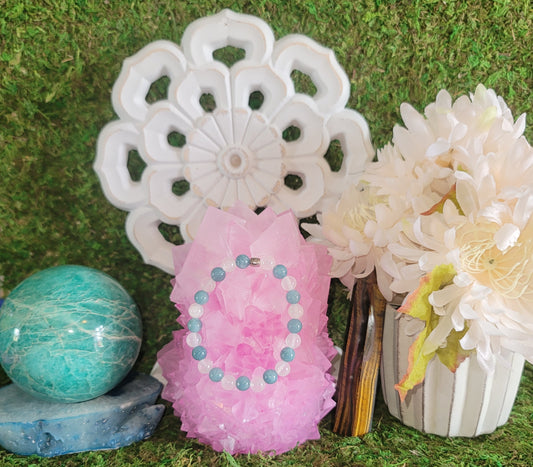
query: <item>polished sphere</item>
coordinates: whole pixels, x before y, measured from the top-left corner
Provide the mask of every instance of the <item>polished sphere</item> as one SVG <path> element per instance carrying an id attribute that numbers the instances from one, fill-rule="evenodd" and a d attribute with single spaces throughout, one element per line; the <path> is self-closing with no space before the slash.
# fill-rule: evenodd
<path id="1" fill-rule="evenodd" d="M 104 273 L 84 266 L 66 265 L 43 270 L 24 280 L 9 294 L 0 310 L 0 364 L 12 381 L 22 389 L 41 399 L 62 402 L 81 402 L 100 396 L 113 388 L 124 378 L 134 365 L 140 349 L 142 334 L 141 318 L 137 307 L 132 298 L 118 282 Z"/>

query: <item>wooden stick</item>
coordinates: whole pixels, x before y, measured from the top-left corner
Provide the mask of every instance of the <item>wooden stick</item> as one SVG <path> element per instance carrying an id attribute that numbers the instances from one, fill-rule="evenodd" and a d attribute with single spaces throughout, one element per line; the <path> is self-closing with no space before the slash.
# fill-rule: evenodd
<path id="1" fill-rule="evenodd" d="M 333 431 L 341 435 L 354 436 L 360 436 L 370 431 L 372 422 L 377 386 L 377 379 L 381 357 L 384 314 L 386 302 L 378 288 L 374 272 L 369 276 L 356 282 L 353 293 L 348 324 L 346 343 L 337 384 L 337 405 Z"/>

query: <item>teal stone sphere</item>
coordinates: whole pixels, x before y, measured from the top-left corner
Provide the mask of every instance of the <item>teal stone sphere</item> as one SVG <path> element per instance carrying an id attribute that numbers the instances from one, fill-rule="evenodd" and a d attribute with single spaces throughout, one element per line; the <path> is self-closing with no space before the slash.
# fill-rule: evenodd
<path id="1" fill-rule="evenodd" d="M 38 398 L 51 401 L 68 403 L 86 401 L 104 394 L 114 388 L 131 370 L 138 356 L 142 338 L 142 322 L 137 306 L 125 289 L 114 279 L 102 272 L 91 268 L 75 265 L 65 265 L 43 270 L 27 278 L 8 295 L 0 309 L 0 363 L 6 373 L 17 386 Z"/>

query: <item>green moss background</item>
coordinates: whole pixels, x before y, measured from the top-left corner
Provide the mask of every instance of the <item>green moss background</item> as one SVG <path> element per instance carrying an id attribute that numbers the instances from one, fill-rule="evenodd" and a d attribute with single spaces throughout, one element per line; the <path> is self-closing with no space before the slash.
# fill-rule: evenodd
<path id="1" fill-rule="evenodd" d="M 302 0 L 209 1 L 65 0 L 0 0 L 0 275 L 5 277 L 4 290 L 8 292 L 29 275 L 44 268 L 66 263 L 87 265 L 104 271 L 121 282 L 138 303 L 144 319 L 145 339 L 137 368 L 149 373 L 157 352 L 168 341 L 175 326 L 175 311 L 169 300 L 169 276 L 146 264 L 126 238 L 124 227 L 126 213 L 113 207 L 105 198 L 92 167 L 98 133 L 107 122 L 115 118 L 110 99 L 111 88 L 120 71 L 122 61 L 153 40 L 166 39 L 179 43 L 186 26 L 197 18 L 218 12 L 225 7 L 260 17 L 271 25 L 277 39 L 291 33 L 305 34 L 333 50 L 352 82 L 349 106 L 361 112 L 368 121 L 375 147 L 380 147 L 391 138 L 393 125 L 399 122 L 399 105 L 406 100 L 420 110 L 433 101 L 440 88 L 447 88 L 454 97 L 473 91 L 479 82 L 495 89 L 507 102 L 515 117 L 533 110 L 533 12 L 527 0 L 470 1 Z M 360 438 L 339 437 L 331 432 L 331 415 L 321 423 L 321 439 L 274 458 L 220 454 L 186 437 L 169 409 L 152 439 L 115 451 L 83 453 L 53 459 L 23 458 L 0 449 L 0 465 L 174 466 L 361 465 L 530 465 L 533 458 L 533 369 L 528 363 L 510 422 L 494 433 L 474 439 L 446 439 L 417 432 L 392 419 L 379 397 L 372 433 Z M 348 303 L 343 289 L 335 282 L 331 293 L 330 332 L 336 343 L 342 345 Z M 527 124 L 526 137 L 533 142 L 533 125 Z M 0 370 L 0 386 L 9 382 Z"/>

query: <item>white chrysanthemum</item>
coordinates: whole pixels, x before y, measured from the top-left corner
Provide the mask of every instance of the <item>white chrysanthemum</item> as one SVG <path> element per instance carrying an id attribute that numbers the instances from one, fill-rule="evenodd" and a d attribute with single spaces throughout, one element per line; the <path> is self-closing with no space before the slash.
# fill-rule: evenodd
<path id="1" fill-rule="evenodd" d="M 502 348 L 520 352 L 528 361 L 533 361 L 533 274 L 533 186 L 518 199 L 492 203 L 491 209 L 475 209 L 461 214 L 450 200 L 446 202 L 442 213 L 434 213 L 429 216 L 420 216 L 415 222 L 409 235 L 404 232 L 400 241 L 390 246 L 395 256 L 416 267 L 403 267 L 391 285 L 392 289 L 398 292 L 409 292 L 415 290 L 419 277 L 430 272 L 438 265 L 453 264 L 457 273 L 453 283 L 431 294 L 430 301 L 436 314 L 441 317 L 439 324 L 430 336 L 426 345 L 435 348 L 443 344 L 452 329 L 460 331 L 467 327 L 468 331 L 460 342 L 464 349 L 476 349 L 479 362 L 486 370 L 491 370 Z M 469 202 L 470 208 L 480 204 L 479 200 Z"/>
<path id="2" fill-rule="evenodd" d="M 533 362 L 533 219 L 533 150 L 522 135 L 525 125 L 524 114 L 515 123 L 509 109 L 501 97 L 480 85 L 473 95 L 461 97 L 454 102 L 446 91 L 440 91 L 435 102 L 427 106 L 423 116 L 408 104 L 401 105 L 401 114 L 406 127 L 395 126 L 393 142 L 378 152 L 378 162 L 369 165 L 363 177 L 392 208 L 401 227 L 396 239 L 388 244 L 388 252 L 379 259 L 392 279 L 390 288 L 396 294 L 408 294 L 416 290 L 422 277 L 441 265 L 452 264 L 457 272 L 453 283 L 431 294 L 430 302 L 439 318 L 439 323 L 424 344 L 427 351 L 444 345 L 451 331 L 468 329 L 460 343 L 464 349 L 475 349 L 479 362 L 488 370 L 492 369 L 501 348 L 517 351 Z"/>
<path id="3" fill-rule="evenodd" d="M 419 286 L 421 278 L 443 265 L 452 264 L 457 273 L 452 283 L 430 294 L 430 302 L 439 321 L 424 344 L 424 350 L 429 352 L 445 345 L 452 330 L 466 331 L 460 343 L 465 350 L 474 349 L 481 365 L 490 372 L 502 348 L 519 352 L 533 362 L 533 220 L 533 150 L 523 136 L 526 117 L 522 116 L 515 122 L 505 102 L 492 91 L 480 85 L 472 96 L 462 96 L 454 102 L 446 91 L 440 91 L 435 102 L 427 106 L 423 115 L 406 103 L 400 108 L 405 127 L 395 126 L 392 142 L 378 152 L 376 162 L 368 163 L 361 178 L 366 183 L 364 192 L 353 188 L 346 192 L 335 208 L 325 212 L 318 227 L 312 233 L 327 242 L 335 261 L 334 274 L 349 286 L 374 268 L 383 279 L 379 285 L 386 298 L 413 293 Z"/>
<path id="4" fill-rule="evenodd" d="M 401 104 L 401 113 L 405 126 L 395 126 L 393 141 L 378 152 L 378 161 L 367 165 L 363 179 L 376 189 L 379 195 L 387 197 L 386 202 L 397 216 L 407 237 L 417 216 L 429 212 L 449 197 L 455 197 L 455 189 L 458 178 L 473 176 L 475 191 L 484 196 L 483 201 L 490 210 L 488 199 L 497 196 L 516 197 L 522 187 L 533 181 L 533 160 L 530 146 L 522 135 L 525 125 L 524 114 L 514 123 L 511 113 L 504 101 L 492 91 L 479 84 L 474 95 L 460 97 L 453 103 L 448 91 L 440 91 L 435 102 L 427 106 L 423 116 L 408 104 Z M 413 263 L 397 257 L 397 268 L 401 269 Z M 513 172 L 515 167 L 521 170 L 519 174 Z"/>
<path id="5" fill-rule="evenodd" d="M 406 128 L 395 126 L 393 141 L 404 158 L 419 161 L 429 158 L 442 166 L 457 168 L 461 166 L 468 171 L 472 158 L 482 154 L 498 153 L 509 144 L 509 141 L 519 139 L 525 128 L 525 115 L 520 116 L 515 123 L 509 109 L 503 100 L 491 89 L 487 90 L 483 85 L 479 85 L 473 95 L 460 97 L 452 104 L 451 96 L 444 90 L 440 91 L 435 102 L 427 106 L 423 116 L 408 104 L 403 103 L 400 110 Z"/>
<path id="6" fill-rule="evenodd" d="M 442 199 L 454 183 L 453 172 L 451 168 L 439 164 L 429 158 L 404 157 L 397 146 L 389 144 L 377 152 L 377 162 L 367 164 L 363 178 L 382 197 L 382 201 L 387 203 L 394 212 L 397 218 L 405 220 L 428 210 Z"/>
<path id="7" fill-rule="evenodd" d="M 325 211 L 319 220 L 321 225 L 305 224 L 304 228 L 313 236 L 313 240 L 328 245 L 328 250 L 333 259 L 331 275 L 340 279 L 343 284 L 351 291 L 357 278 L 365 277 L 375 270 L 379 287 L 387 299 L 392 299 L 392 293 L 389 286 L 391 281 L 390 277 L 379 265 L 379 260 L 385 253 L 386 245 L 396 237 L 395 229 L 396 217 L 390 207 L 383 202 L 386 198 L 378 195 L 375 189 L 363 182 L 357 185 L 350 186 L 344 193 L 334 208 Z"/>
<path id="8" fill-rule="evenodd" d="M 403 202 L 405 208 L 403 219 L 423 213 L 442 199 L 455 185 L 455 173 L 462 171 L 471 174 L 482 174 L 479 167 L 480 157 L 490 160 L 492 174 L 496 188 L 529 183 L 533 176 L 533 161 L 528 157 L 523 157 L 531 151 L 527 141 L 521 136 L 525 127 L 525 114 L 514 123 L 511 113 L 504 101 L 492 91 L 479 84 L 474 95 L 460 97 L 454 104 L 447 90 L 440 91 L 435 102 L 427 106 L 423 116 L 410 105 L 405 103 L 400 108 L 405 127 L 397 125 L 393 131 L 393 142 L 378 152 L 378 162 L 369 165 L 364 177 L 371 185 L 377 187 L 379 195 L 388 195 L 390 205 Z M 512 173 L 516 167 L 521 169 L 521 174 Z"/>

